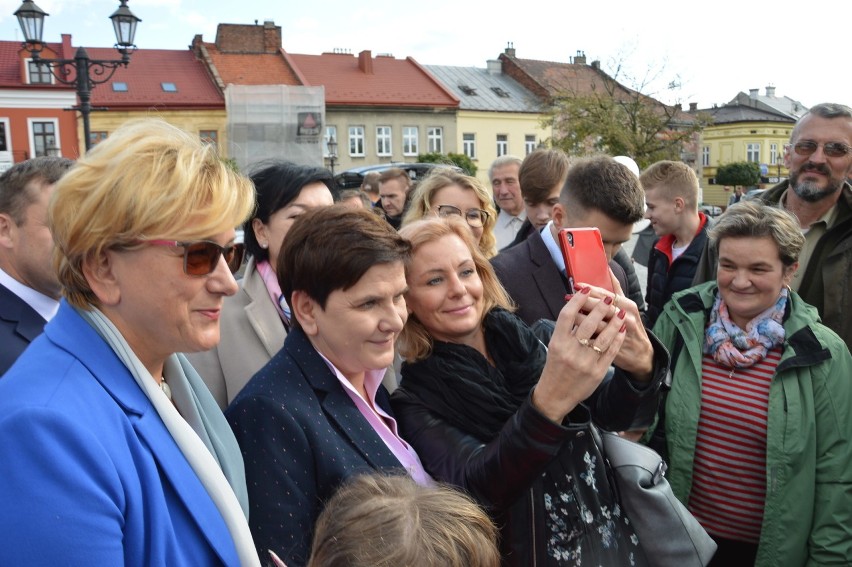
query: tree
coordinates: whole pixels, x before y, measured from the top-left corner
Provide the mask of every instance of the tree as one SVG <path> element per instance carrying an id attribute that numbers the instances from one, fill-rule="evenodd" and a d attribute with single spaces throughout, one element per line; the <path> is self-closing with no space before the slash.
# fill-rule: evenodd
<path id="1" fill-rule="evenodd" d="M 617 62 L 612 76 L 601 70 L 600 64 L 596 63 L 579 68 L 572 81 L 553 97 L 550 111 L 544 121 L 545 126 L 552 126 L 554 134 L 550 144 L 562 149 L 571 155 L 584 155 L 602 152 L 611 155 L 626 155 L 631 157 L 643 168 L 661 159 L 680 160 L 687 156 L 687 161 L 695 159 L 696 136 L 711 119 L 706 113 L 691 114 L 683 112 L 679 104 L 668 105 L 643 92 L 656 82 L 662 72 L 649 71 L 642 80 L 636 81 L 625 77 L 623 62 Z M 679 79 L 664 82 L 666 92 L 672 94 L 680 88 Z M 622 85 L 619 77 L 633 83 L 633 88 Z"/>
<path id="2" fill-rule="evenodd" d="M 461 168 L 465 174 L 472 176 L 476 175 L 477 168 L 473 161 L 467 155 L 454 153 L 445 154 L 434 152 L 435 153 L 418 154 L 418 161 L 425 163 L 436 163 L 450 165 L 455 165 Z"/>
<path id="3" fill-rule="evenodd" d="M 719 166 L 715 177 L 717 185 L 750 186 L 757 185 L 760 180 L 760 168 L 759 164 L 752 162 L 735 162 Z"/>

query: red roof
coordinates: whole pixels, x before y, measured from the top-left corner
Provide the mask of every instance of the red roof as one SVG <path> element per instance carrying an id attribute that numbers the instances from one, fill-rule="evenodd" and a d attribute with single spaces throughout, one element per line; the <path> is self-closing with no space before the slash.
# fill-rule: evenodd
<path id="1" fill-rule="evenodd" d="M 28 52 L 22 51 L 21 42 L 17 41 L 0 41 L 0 87 L 13 88 L 56 89 L 73 89 L 73 86 L 69 86 L 59 83 L 47 85 L 46 84 L 30 85 L 25 82 L 26 76 L 23 72 L 22 59 L 31 57 Z M 42 55 L 46 58 L 63 57 L 61 43 L 46 43 Z M 65 57 L 73 58 L 73 53 Z"/>
<path id="2" fill-rule="evenodd" d="M 411 57 L 402 60 L 387 56 L 372 57 L 369 51 L 364 51 L 358 56 L 347 54 L 325 53 L 320 55 L 288 54 L 305 78 L 308 86 L 324 86 L 326 105 L 406 106 L 411 107 L 457 107 L 460 101 L 438 82 Z"/>
<path id="3" fill-rule="evenodd" d="M 224 108 L 225 104 L 223 96 L 209 75 L 203 63 L 189 50 L 173 50 L 139 49 L 133 53 L 128 67 L 118 69 L 109 81 L 94 88 L 92 92 L 92 104 L 96 106 L 103 105 L 113 108 L 151 107 L 164 108 Z M 114 48 L 86 48 L 92 59 L 117 59 L 121 56 Z M 113 85 L 118 82 L 127 84 L 126 92 L 116 91 Z M 163 88 L 162 83 L 173 83 L 177 92 L 168 92 Z"/>
<path id="4" fill-rule="evenodd" d="M 291 68 L 283 51 L 276 53 L 232 53 L 219 51 L 214 43 L 202 42 L 224 86 L 229 84 L 244 85 L 270 85 L 274 84 L 293 85 L 302 85 L 296 72 Z"/>

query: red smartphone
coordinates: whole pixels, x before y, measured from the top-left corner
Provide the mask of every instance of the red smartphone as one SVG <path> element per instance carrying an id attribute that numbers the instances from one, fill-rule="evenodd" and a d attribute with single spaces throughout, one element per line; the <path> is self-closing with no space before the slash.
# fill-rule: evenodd
<path id="1" fill-rule="evenodd" d="M 597 228 L 569 228 L 559 230 L 558 237 L 564 260 L 571 293 L 573 293 L 574 282 L 582 282 L 614 292 L 611 273 L 600 233 Z"/>

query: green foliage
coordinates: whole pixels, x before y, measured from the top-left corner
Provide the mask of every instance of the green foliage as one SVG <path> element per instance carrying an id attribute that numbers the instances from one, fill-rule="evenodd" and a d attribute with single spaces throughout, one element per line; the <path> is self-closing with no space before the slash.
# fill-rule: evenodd
<path id="1" fill-rule="evenodd" d="M 696 136 L 711 120 L 709 115 L 683 113 L 679 104 L 667 105 L 647 94 L 643 94 L 644 84 L 628 88 L 599 69 L 591 84 L 579 83 L 572 87 L 568 87 L 552 100 L 550 111 L 543 121 L 543 127 L 552 127 L 554 132 L 551 145 L 562 149 L 570 155 L 580 156 L 601 153 L 631 156 L 642 169 L 661 159 L 681 160 L 683 155 L 690 153 Z M 679 85 L 671 81 L 666 90 L 674 91 Z"/>
<path id="2" fill-rule="evenodd" d="M 750 162 L 735 162 L 719 166 L 715 177 L 717 185 L 729 185 L 752 186 L 758 184 L 760 177 L 760 167 L 758 163 Z"/>
<path id="3" fill-rule="evenodd" d="M 434 163 L 451 165 L 455 165 L 461 168 L 465 174 L 472 176 L 476 175 L 477 168 L 473 161 L 466 155 L 454 153 L 445 154 L 435 153 L 418 154 L 418 161 L 424 163 Z"/>

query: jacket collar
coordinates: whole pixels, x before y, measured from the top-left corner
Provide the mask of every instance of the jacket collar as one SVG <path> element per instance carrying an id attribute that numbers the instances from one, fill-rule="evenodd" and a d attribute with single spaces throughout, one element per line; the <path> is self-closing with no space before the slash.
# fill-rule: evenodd
<path id="1" fill-rule="evenodd" d="M 0 319 L 14 324 L 15 333 L 31 343 L 37 336 L 41 334 L 45 324 L 45 320 L 31 307 L 22 299 L 9 290 L 0 283 Z"/>

